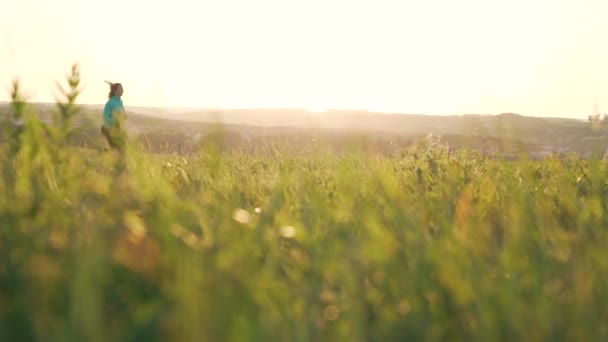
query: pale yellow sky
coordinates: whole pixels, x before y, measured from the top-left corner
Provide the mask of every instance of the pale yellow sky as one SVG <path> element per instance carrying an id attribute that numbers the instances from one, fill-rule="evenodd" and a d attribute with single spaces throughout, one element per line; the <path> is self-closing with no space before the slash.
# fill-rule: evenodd
<path id="1" fill-rule="evenodd" d="M 104 103 L 107 90 L 105 79 L 123 82 L 125 105 L 238 108 L 251 107 L 285 107 L 363 109 L 393 112 L 443 114 L 516 112 L 524 115 L 543 116 L 584 117 L 592 112 L 594 100 L 598 97 L 601 113 L 608 112 L 608 0 L 217 0 L 213 1 L 177 0 L 163 2 L 151 0 L 15 0 L 0 2 L 0 81 L 7 90 L 12 79 L 18 75 L 33 101 L 52 101 L 53 79 L 61 79 L 73 61 L 79 61 L 87 86 L 80 101 L 86 103 Z M 2 91 L 0 101 L 8 99 L 8 91 Z"/>

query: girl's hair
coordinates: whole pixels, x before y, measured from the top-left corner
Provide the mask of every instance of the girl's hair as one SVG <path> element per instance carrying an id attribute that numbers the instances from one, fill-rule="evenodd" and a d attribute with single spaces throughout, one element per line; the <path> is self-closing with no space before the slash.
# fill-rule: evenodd
<path id="1" fill-rule="evenodd" d="M 113 83 L 108 81 L 104 81 L 110 85 L 110 91 L 108 95 L 108 99 L 110 99 L 114 96 L 115 96 L 117 89 L 122 86 L 121 83 Z"/>

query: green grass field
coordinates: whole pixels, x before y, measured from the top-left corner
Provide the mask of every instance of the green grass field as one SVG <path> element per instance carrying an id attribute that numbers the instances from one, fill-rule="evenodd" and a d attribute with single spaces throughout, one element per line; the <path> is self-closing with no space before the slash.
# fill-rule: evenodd
<path id="1" fill-rule="evenodd" d="M 420 341 L 424 340 L 475 341 L 604 341 L 608 339 L 608 182 L 608 161 L 580 158 L 575 155 L 541 161 L 490 159 L 474 153 L 450 151 L 434 139 L 386 157 L 362 153 L 336 154 L 320 151 L 295 154 L 272 150 L 254 153 L 220 152 L 209 145 L 196 156 L 149 154 L 132 148 L 123 159 L 111 152 L 70 147 L 65 141 L 70 133 L 69 119 L 76 115 L 74 98 L 58 109 L 58 122 L 53 126 L 43 126 L 14 95 L 13 115 L 23 115 L 26 124 L 18 130 L 4 123 L 6 140 L 0 147 L 0 341 Z"/>

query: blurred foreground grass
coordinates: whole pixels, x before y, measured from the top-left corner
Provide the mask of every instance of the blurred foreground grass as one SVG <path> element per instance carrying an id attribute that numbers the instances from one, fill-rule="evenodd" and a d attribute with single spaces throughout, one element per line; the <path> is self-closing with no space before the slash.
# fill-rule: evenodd
<path id="1" fill-rule="evenodd" d="M 70 131 L 70 125 L 43 126 L 14 96 L 14 111 L 26 120 L 18 130 L 5 123 L 8 140 L 0 146 L 0 341 L 93 341 L 293 341 L 546 340 L 605 341 L 608 337 L 608 267 L 607 162 L 570 156 L 539 161 L 522 160 L 507 162 L 464 152 L 450 152 L 434 139 L 392 156 L 378 157 L 366 154 L 337 155 L 322 152 L 303 154 L 217 152 L 210 147 L 194 157 L 129 152 L 125 161 L 112 153 L 69 147 L 64 142 Z M 58 112 L 77 110 L 73 102 Z"/>

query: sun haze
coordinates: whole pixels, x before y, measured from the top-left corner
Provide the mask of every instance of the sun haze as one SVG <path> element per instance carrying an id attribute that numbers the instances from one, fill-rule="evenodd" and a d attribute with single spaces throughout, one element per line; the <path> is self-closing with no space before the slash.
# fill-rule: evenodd
<path id="1" fill-rule="evenodd" d="M 517 112 L 524 115 L 585 118 L 599 102 L 599 111 L 608 112 L 608 84 L 602 87 L 608 78 L 608 25 L 604 17 L 608 12 L 608 0 L 460 0 L 238 0 L 153 2 L 143 1 L 20 0 L 1 2 L 0 7 L 0 79 L 7 90 L 13 78 L 19 77 L 32 101 L 53 101 L 53 80 L 62 78 L 72 62 L 80 62 L 86 85 L 81 101 L 85 103 L 103 103 L 107 92 L 105 78 L 125 84 L 125 103 L 131 105 L 182 107 L 247 108 L 307 108 L 319 112 L 327 108 L 362 109 L 387 112 L 444 114 Z M 0 100 L 8 100 L 8 91 L 2 91 Z"/>

